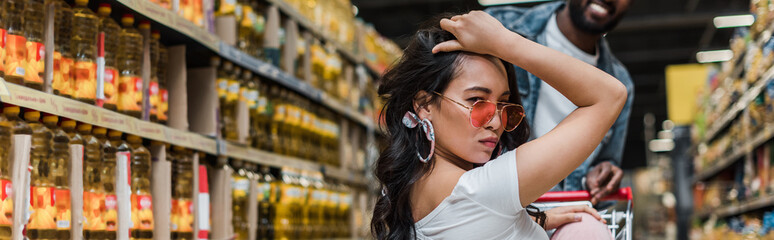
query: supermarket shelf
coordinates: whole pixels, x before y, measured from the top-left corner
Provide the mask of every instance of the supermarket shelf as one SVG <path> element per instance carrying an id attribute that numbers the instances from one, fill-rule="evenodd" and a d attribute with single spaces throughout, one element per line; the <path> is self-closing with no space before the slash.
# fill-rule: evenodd
<path id="1" fill-rule="evenodd" d="M 189 37 L 215 52 L 218 52 L 218 43 L 220 42 L 219 38 L 215 35 L 189 21 L 172 11 L 162 8 L 148 0 L 115 0 L 118 2 L 138 13 L 147 17 L 160 24 L 164 25 L 181 33 Z"/>
<path id="2" fill-rule="evenodd" d="M 730 206 L 723 207 L 716 209 L 702 212 L 696 215 L 698 218 L 702 219 L 707 218 L 711 216 L 716 216 L 722 218 L 736 215 L 744 213 L 750 211 L 771 206 L 774 206 L 774 194 L 769 196 L 765 196 L 743 202 L 739 204 L 735 204 Z"/>
<path id="3" fill-rule="evenodd" d="M 302 15 L 294 9 L 283 0 L 268 0 L 268 2 L 277 6 L 280 10 L 291 18 L 295 20 L 299 25 L 308 30 L 326 42 L 334 45 L 339 52 L 352 62 L 357 63 L 361 63 L 363 59 L 361 55 L 354 53 L 352 49 L 347 48 L 338 41 L 330 36 L 326 34 L 315 24 Z"/>
<path id="4" fill-rule="evenodd" d="M 367 182 L 363 174 L 359 174 L 339 168 L 324 164 L 320 164 L 297 158 L 276 154 L 248 147 L 232 142 L 225 141 L 221 143 L 221 154 L 229 157 L 243 160 L 263 165 L 275 167 L 289 167 L 302 170 L 317 171 L 323 172 L 325 176 L 355 184 L 365 186 Z"/>
<path id="5" fill-rule="evenodd" d="M 761 145 L 771 139 L 774 134 L 774 128 L 770 127 L 767 127 L 761 131 L 759 131 L 749 140 L 736 147 L 732 153 L 728 156 L 724 157 L 712 166 L 695 174 L 694 179 L 693 178 L 694 183 L 704 180 L 716 174 L 729 166 L 733 163 L 747 154 L 751 153 L 756 147 Z"/>
<path id="6" fill-rule="evenodd" d="M 706 144 L 710 140 L 714 139 L 720 131 L 730 124 L 734 120 L 738 114 L 748 107 L 751 102 L 759 95 L 768 82 L 774 78 L 774 66 L 764 73 L 760 79 L 749 89 L 744 94 L 736 103 L 729 107 L 728 111 L 720 118 L 708 128 L 703 141 L 699 142 Z"/>
<path id="7" fill-rule="evenodd" d="M 343 106 L 341 103 L 328 96 L 323 92 L 270 64 L 257 59 L 244 52 L 221 41 L 217 36 L 181 17 L 177 14 L 169 10 L 158 7 L 157 5 L 147 0 L 116 0 L 130 9 L 151 19 L 158 23 L 177 31 L 193 39 L 222 57 L 291 89 L 302 94 L 313 101 L 320 103 L 349 118 L 367 127 L 372 127 L 373 123 L 367 117 L 351 108 Z M 293 10 L 286 3 L 279 1 L 274 1 L 284 11 Z M 345 55 L 350 54 L 353 59 L 357 60 L 351 52 L 345 52 L 345 48 L 339 48 Z M 297 19 L 304 20 L 296 12 L 295 15 Z M 316 32 L 321 33 L 317 28 L 309 28 Z M 310 26 L 314 26 L 306 20 L 306 22 Z M 335 40 L 330 42 L 338 44 Z"/>
<path id="8" fill-rule="evenodd" d="M 149 139 L 168 143 L 212 154 L 217 154 L 217 145 L 214 139 L 201 135 L 171 128 L 158 124 L 141 120 L 106 109 L 67 98 L 49 94 L 14 84 L 7 84 L 0 78 L 0 101 L 64 117 L 78 121 L 112 129 Z"/>

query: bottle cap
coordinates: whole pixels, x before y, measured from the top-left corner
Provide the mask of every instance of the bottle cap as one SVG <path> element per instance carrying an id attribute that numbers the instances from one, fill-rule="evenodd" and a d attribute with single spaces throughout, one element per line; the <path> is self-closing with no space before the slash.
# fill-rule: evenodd
<path id="1" fill-rule="evenodd" d="M 27 110 L 29 111 L 25 111 L 24 115 L 24 119 L 28 121 L 38 121 L 40 118 L 40 112 L 38 111 L 31 111 Z"/>
<path id="2" fill-rule="evenodd" d="M 95 127 L 93 130 L 93 134 L 98 135 L 105 135 L 107 133 L 107 129 L 103 127 Z"/>
<path id="3" fill-rule="evenodd" d="M 108 3 L 101 3 L 98 8 L 98 9 L 97 13 L 102 16 L 108 16 L 111 14 L 112 10 L 111 5 Z"/>
<path id="4" fill-rule="evenodd" d="M 122 23 L 124 27 L 131 27 L 134 23 L 134 16 L 131 14 L 127 14 L 129 13 L 125 14 L 124 14 L 121 19 L 121 23 Z"/>
<path id="5" fill-rule="evenodd" d="M 78 123 L 77 129 L 80 131 L 91 131 L 92 129 L 92 125 L 90 124 L 84 123 L 80 123 L 79 125 Z"/>
<path id="6" fill-rule="evenodd" d="M 75 0 L 76 7 L 77 6 L 87 6 L 89 1 L 87 0 Z"/>
<path id="7" fill-rule="evenodd" d="M 20 112 L 20 107 L 14 105 L 6 104 L 3 110 L 3 113 L 8 114 L 13 114 L 18 115 Z"/>
<path id="8" fill-rule="evenodd" d="M 111 137 L 120 137 L 124 134 L 122 132 L 115 130 L 111 130 L 108 132 L 108 136 Z"/>
<path id="9" fill-rule="evenodd" d="M 58 122 L 59 118 L 58 116 L 45 113 L 43 117 L 43 122 L 46 123 L 51 123 L 56 124 Z"/>
<path id="10" fill-rule="evenodd" d="M 151 34 L 152 38 L 156 39 L 160 39 L 160 32 L 157 30 L 152 30 L 152 33 Z"/>
<path id="11" fill-rule="evenodd" d="M 133 143 L 142 143 L 142 138 L 138 136 L 134 135 L 128 135 L 127 137 L 127 141 Z"/>
<path id="12" fill-rule="evenodd" d="M 61 123 L 60 121 L 60 126 L 64 128 L 72 128 L 76 127 L 76 121 L 64 118 L 63 117 Z"/>
<path id="13" fill-rule="evenodd" d="M 150 29 L 150 23 L 151 25 L 150 21 L 144 20 L 142 21 L 140 21 L 138 28 L 141 29 Z"/>

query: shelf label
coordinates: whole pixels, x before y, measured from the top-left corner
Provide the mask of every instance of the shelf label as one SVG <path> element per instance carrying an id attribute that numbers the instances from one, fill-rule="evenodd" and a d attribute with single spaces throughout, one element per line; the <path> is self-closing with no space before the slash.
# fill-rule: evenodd
<path id="1" fill-rule="evenodd" d="M 50 96 L 42 92 L 32 89 L 12 84 L 7 85 L 9 91 L 13 93 L 10 99 L 9 103 L 24 107 L 31 108 L 44 112 L 52 113 L 55 112 L 55 107 L 51 101 Z"/>
<path id="2" fill-rule="evenodd" d="M 143 121 L 138 121 L 134 124 L 139 135 L 143 136 L 143 137 L 161 141 L 165 140 L 164 128 L 160 125 Z"/>
<path id="3" fill-rule="evenodd" d="M 98 114 L 97 125 L 114 129 L 124 132 L 133 132 L 131 126 L 129 122 L 130 117 L 128 116 L 108 111 L 103 111 Z"/>
<path id="4" fill-rule="evenodd" d="M 192 143 L 198 150 L 210 153 L 217 153 L 217 144 L 215 140 L 207 138 L 208 137 L 199 136 L 195 134 L 191 134 L 189 138 Z"/>
<path id="5" fill-rule="evenodd" d="M 139 10 L 142 10 L 143 15 L 147 16 L 163 24 L 168 25 L 171 21 L 169 17 L 169 11 L 163 8 L 161 8 L 157 5 L 149 1 L 139 1 L 140 5 Z"/>
<path id="6" fill-rule="evenodd" d="M 167 137 L 166 135 L 167 141 L 168 143 L 172 143 L 178 145 L 184 145 L 188 146 L 191 145 L 189 136 L 183 132 L 173 129 L 168 128 L 166 132 Z"/>
<path id="7" fill-rule="evenodd" d="M 89 109 L 89 107 L 83 103 L 77 102 L 65 101 L 61 101 L 57 111 L 61 116 L 80 121 L 85 122 L 93 123 L 97 116 L 97 111 L 94 109 Z M 56 102 L 51 103 L 56 106 Z"/>
<path id="8" fill-rule="evenodd" d="M 225 145 L 226 145 L 226 152 L 228 156 L 244 160 L 249 160 L 250 158 L 246 147 L 243 147 L 232 144 L 227 142 Z"/>

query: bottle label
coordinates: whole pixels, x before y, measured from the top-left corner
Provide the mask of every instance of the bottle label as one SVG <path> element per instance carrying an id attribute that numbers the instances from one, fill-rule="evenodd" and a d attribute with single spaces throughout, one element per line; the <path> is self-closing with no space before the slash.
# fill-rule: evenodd
<path id="1" fill-rule="evenodd" d="M 105 103 L 115 105 L 118 100 L 118 95 L 117 88 L 115 83 L 118 76 L 119 76 L 117 68 L 106 66 L 105 68 L 104 79 L 103 88 L 104 86 Z"/>
<path id="2" fill-rule="evenodd" d="M 6 35 L 6 30 L 4 29 L 0 29 L 0 72 L 5 72 L 4 67 L 5 53 L 5 49 L 6 43 L 5 45 Z"/>
<path id="3" fill-rule="evenodd" d="M 103 211 L 105 204 L 105 198 L 103 194 L 90 192 L 83 192 L 84 202 L 84 210 L 83 214 L 85 219 L 84 230 L 91 230 L 100 231 L 106 229 L 105 223 L 103 220 Z"/>
<path id="4" fill-rule="evenodd" d="M 143 79 L 139 77 L 135 77 L 133 80 L 134 84 L 134 97 L 135 103 L 138 107 L 140 110 L 143 103 L 143 91 L 142 93 L 143 85 Z"/>
<path id="5" fill-rule="evenodd" d="M 247 196 L 247 194 L 249 187 L 249 180 L 245 178 L 241 177 L 234 177 L 232 183 L 233 194 L 234 198 Z"/>
<path id="6" fill-rule="evenodd" d="M 160 88 L 159 91 L 159 102 L 157 118 L 160 120 L 166 121 L 168 118 L 167 113 L 168 115 L 168 90 L 166 89 Z"/>
<path id="7" fill-rule="evenodd" d="M 216 86 L 219 98 L 225 98 L 227 94 L 228 84 L 228 79 L 222 78 L 218 78 L 216 84 L 218 86 Z"/>
<path id="8" fill-rule="evenodd" d="M 172 214 L 171 219 L 173 231 L 186 232 L 191 232 L 193 229 L 193 214 L 192 216 L 193 209 L 193 205 L 192 201 L 183 199 L 176 199 L 172 201 Z"/>
<path id="9" fill-rule="evenodd" d="M 5 67 L 6 71 L 6 76 L 25 77 L 25 70 L 27 67 L 27 57 L 26 38 L 22 36 L 16 35 L 11 35 L 7 34 L 6 37 Z"/>
<path id="10" fill-rule="evenodd" d="M 140 195 L 132 194 L 131 198 L 132 210 L 132 226 L 134 229 L 149 230 L 153 230 L 154 222 L 152 208 L 152 197 L 149 195 Z"/>
<path id="11" fill-rule="evenodd" d="M 54 200 L 54 192 L 52 187 L 36 187 L 32 186 L 30 193 L 30 206 L 33 212 L 30 217 L 27 227 L 29 229 L 56 229 L 56 224 L 55 220 L 56 212 Z"/>
<path id="12" fill-rule="evenodd" d="M 97 66 L 95 62 L 82 61 L 75 62 L 74 70 L 75 82 L 76 86 L 74 90 L 74 97 L 80 99 L 84 99 L 95 100 L 96 98 L 97 85 L 96 82 L 96 70 Z"/>
<path id="13" fill-rule="evenodd" d="M 235 80 L 229 80 L 228 83 L 228 89 L 226 97 L 227 102 L 228 101 L 236 101 L 238 100 L 240 85 L 239 87 L 239 82 Z"/>
<path id="14" fill-rule="evenodd" d="M 66 189 L 55 189 L 54 192 L 55 203 L 56 213 L 56 225 L 57 229 L 62 230 L 69 230 L 71 227 L 71 199 L 70 190 Z"/>
<path id="15" fill-rule="evenodd" d="M 247 91 L 247 104 L 250 109 L 257 109 L 258 107 L 258 91 L 254 89 L 252 89 Z"/>
<path id="16" fill-rule="evenodd" d="M 136 98 L 136 93 L 141 92 L 136 90 L 138 89 L 137 83 L 140 83 L 139 89 L 143 88 L 142 87 L 142 82 L 141 78 L 134 76 L 120 76 L 119 83 L 117 108 L 121 111 L 141 111 L 141 105 L 137 103 Z"/>
<path id="17" fill-rule="evenodd" d="M 12 183 L 7 180 L 0 180 L 1 193 L 0 194 L 0 202 L 1 204 L 0 208 L 2 211 L 0 214 L 0 226 L 9 226 L 12 224 L 13 206 L 13 194 Z"/>
<path id="18" fill-rule="evenodd" d="M 117 195 L 106 195 L 104 202 L 105 209 L 104 214 L 105 230 L 110 231 L 116 231 L 117 227 Z"/>
<path id="19" fill-rule="evenodd" d="M 285 112 L 286 108 L 285 108 L 284 104 L 283 104 L 276 106 L 276 110 L 274 116 L 274 120 L 278 122 L 281 122 L 285 120 Z"/>
<path id="20" fill-rule="evenodd" d="M 158 82 L 154 82 L 152 80 L 149 84 L 149 90 L 148 88 L 150 107 L 151 107 L 150 112 L 151 115 L 158 115 L 159 109 L 160 100 L 159 95 L 159 86 Z"/>
<path id="21" fill-rule="evenodd" d="M 65 93 L 66 89 L 69 89 L 69 82 L 65 82 L 68 80 L 63 76 L 62 69 L 62 63 L 63 59 L 61 52 L 55 51 L 53 57 L 53 71 L 52 88 L 57 91 L 61 95 L 69 95 L 69 93 Z"/>
<path id="22" fill-rule="evenodd" d="M 238 96 L 239 94 L 238 100 L 247 104 L 248 102 L 249 96 L 249 92 L 247 88 L 245 87 L 240 87 L 238 91 Z M 248 106 L 249 108 L 249 105 Z"/>
<path id="23" fill-rule="evenodd" d="M 262 114 L 266 112 L 267 110 L 267 108 L 268 102 L 266 97 L 261 96 L 258 100 L 258 112 Z"/>
<path id="24" fill-rule="evenodd" d="M 44 68 L 44 64 L 45 48 L 43 43 L 35 42 L 30 42 L 26 42 L 27 54 L 28 59 L 27 66 L 25 72 L 25 81 L 39 83 L 43 83 L 42 75 Z"/>

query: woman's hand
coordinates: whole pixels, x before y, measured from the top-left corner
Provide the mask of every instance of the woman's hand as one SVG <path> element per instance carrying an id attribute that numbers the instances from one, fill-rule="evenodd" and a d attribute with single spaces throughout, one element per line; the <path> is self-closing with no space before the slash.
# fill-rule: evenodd
<path id="1" fill-rule="evenodd" d="M 563 225 L 568 223 L 577 222 L 581 221 L 581 213 L 588 213 L 601 222 L 606 224 L 606 220 L 602 219 L 598 212 L 594 209 L 585 205 L 579 205 L 575 206 L 571 206 L 557 207 L 549 210 L 545 212 L 546 218 L 545 229 L 550 230 L 555 229 Z"/>
<path id="2" fill-rule="evenodd" d="M 441 19 L 440 24 L 441 28 L 453 34 L 458 39 L 440 43 L 433 48 L 432 53 L 458 51 L 463 50 L 465 51 L 496 56 L 499 51 L 505 44 L 514 43 L 515 38 L 524 38 L 505 28 L 497 19 L 482 11 L 472 11 L 469 13 L 455 16 L 450 19 Z"/>

